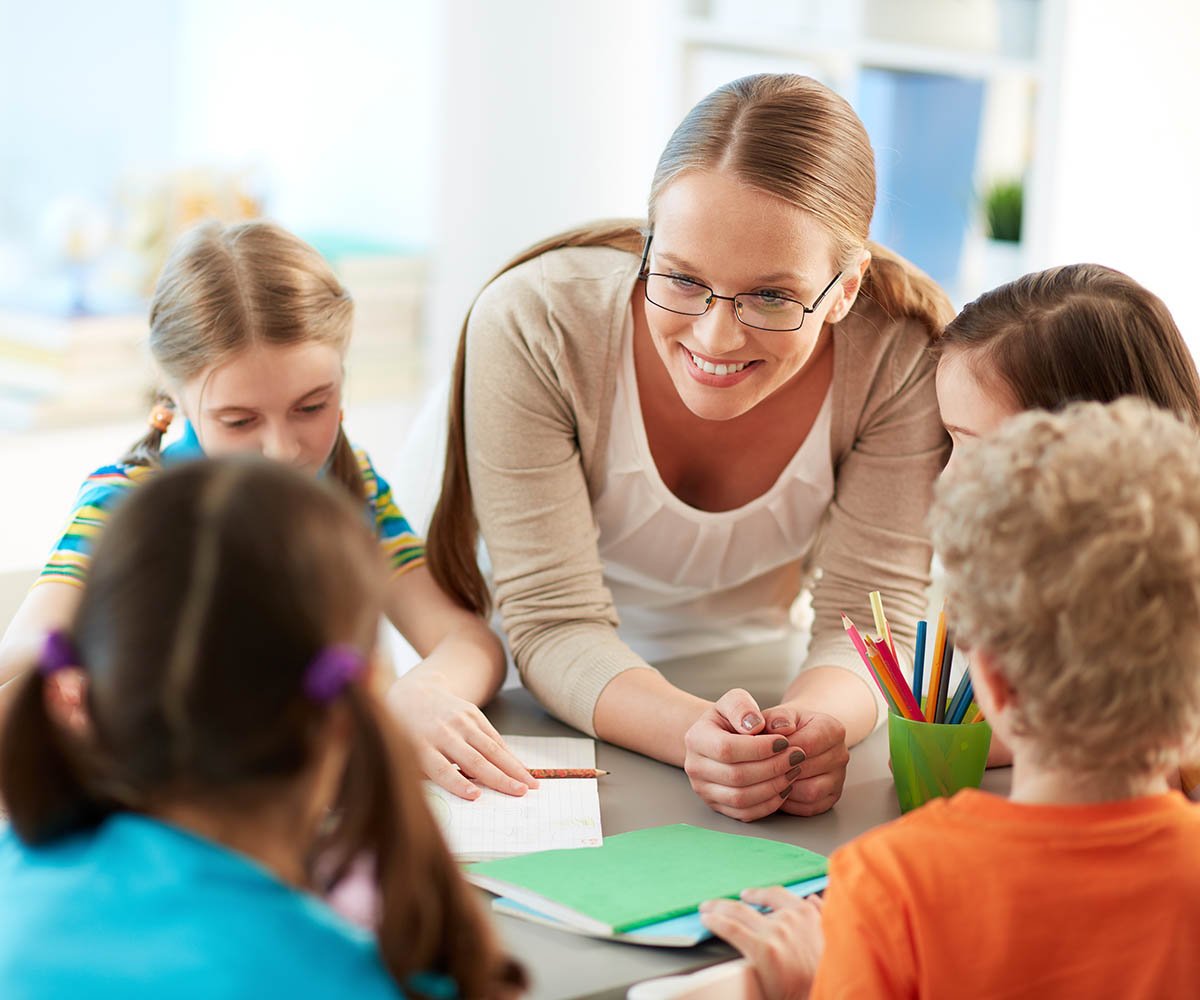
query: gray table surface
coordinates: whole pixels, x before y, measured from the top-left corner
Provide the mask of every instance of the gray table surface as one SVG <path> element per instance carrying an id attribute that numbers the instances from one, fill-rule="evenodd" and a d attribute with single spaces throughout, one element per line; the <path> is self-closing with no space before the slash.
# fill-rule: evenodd
<path id="1" fill-rule="evenodd" d="M 900 816 L 887 764 L 887 733 L 881 729 L 852 750 L 843 795 L 835 807 L 823 816 L 803 818 L 778 814 L 747 825 L 713 812 L 695 796 L 683 771 L 601 741 L 596 743 L 597 767 L 612 772 L 599 782 L 602 825 L 605 836 L 668 823 L 683 822 L 716 830 L 773 838 L 827 854 L 863 831 Z M 736 952 L 722 942 L 710 941 L 688 949 L 654 948 L 594 939 L 542 927 L 504 914 L 493 917 L 507 950 L 526 965 L 532 980 L 531 999 L 623 997 L 629 986 L 640 980 L 692 970 L 734 957 Z M 749 689 L 763 707 L 777 703 L 797 651 L 787 642 L 686 658 L 658 665 L 675 684 L 713 700 L 731 686 Z M 486 711 L 501 733 L 541 736 L 580 735 L 547 714 L 525 690 L 504 690 Z M 1008 791 L 1009 768 L 986 772 L 983 788 L 1000 793 Z"/>

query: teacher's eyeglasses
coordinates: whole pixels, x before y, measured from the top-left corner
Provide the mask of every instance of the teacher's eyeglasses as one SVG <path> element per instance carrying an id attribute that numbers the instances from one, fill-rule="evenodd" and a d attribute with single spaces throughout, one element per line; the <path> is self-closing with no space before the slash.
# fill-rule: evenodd
<path id="1" fill-rule="evenodd" d="M 655 306 L 680 315 L 703 316 L 717 300 L 732 301 L 737 319 L 746 326 L 769 332 L 793 332 L 801 329 L 806 316 L 816 310 L 845 272 L 838 272 L 810 307 L 782 293 L 770 290 L 740 293 L 732 296 L 719 295 L 710 287 L 694 279 L 682 276 L 648 271 L 648 256 L 653 235 L 646 238 L 638 280 L 645 282 L 645 298 Z"/>

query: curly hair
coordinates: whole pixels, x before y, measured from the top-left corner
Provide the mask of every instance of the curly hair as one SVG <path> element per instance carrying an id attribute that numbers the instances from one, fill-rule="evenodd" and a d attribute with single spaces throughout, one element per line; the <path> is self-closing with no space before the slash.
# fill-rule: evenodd
<path id="1" fill-rule="evenodd" d="M 986 650 L 1016 693 L 1013 720 L 1016 731 L 1036 745 L 1044 762 L 1080 773 L 1138 774 L 1170 766 L 1200 729 L 1200 436 L 1176 417 L 1134 398 L 1107 404 L 1079 402 L 1054 415 L 1036 410 L 1015 417 L 988 438 L 966 450 L 939 484 L 932 513 L 934 545 L 946 569 L 948 609 L 964 647 Z"/>

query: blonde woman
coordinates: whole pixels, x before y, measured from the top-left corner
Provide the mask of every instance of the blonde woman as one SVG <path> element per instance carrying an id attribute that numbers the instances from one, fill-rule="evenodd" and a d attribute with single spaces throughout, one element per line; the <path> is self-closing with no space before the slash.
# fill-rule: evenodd
<path id="1" fill-rule="evenodd" d="M 0 643 L 0 684 L 31 660 L 46 632 L 68 622 L 78 606 L 90 569 L 91 551 L 112 510 L 134 488 L 166 466 L 197 458 L 252 452 L 340 483 L 363 508 L 392 567 L 385 614 L 424 660 L 393 685 L 389 701 L 417 743 L 421 766 L 429 777 L 464 798 L 478 798 L 482 784 L 517 796 L 536 783 L 477 707 L 492 697 L 504 678 L 504 657 L 498 640 L 482 619 L 459 606 L 437 585 L 425 564 L 424 547 L 394 503 L 391 491 L 364 451 L 352 447 L 342 424 L 343 364 L 352 330 L 353 300 L 315 249 L 276 225 L 260 221 L 230 226 L 206 222 L 181 238 L 160 275 L 150 312 L 150 349 L 165 388 L 150 417 L 150 428 L 121 461 L 98 468 L 83 484 L 66 530 Z M 162 449 L 163 437 L 177 412 L 186 420 L 182 438 Z M 54 689 L 72 699 L 71 685 L 58 679 Z"/>
<path id="2" fill-rule="evenodd" d="M 862 124 L 846 102 L 814 79 L 764 74 L 724 85 L 694 108 L 669 140 L 651 184 L 648 223 L 610 224 L 552 237 L 515 259 L 482 291 L 465 325 L 457 359 L 443 490 L 429 533 L 433 575 L 467 606 L 483 612 L 491 598 L 475 559 L 477 530 L 488 546 L 498 608 L 523 681 L 550 711 L 581 730 L 685 768 L 696 793 L 717 811 L 749 821 L 778 811 L 809 815 L 829 809 L 841 794 L 848 752 L 882 717 L 881 706 L 840 627 L 841 611 L 868 618 L 867 593 L 878 588 L 887 596 L 893 636 L 905 656 L 925 601 L 930 551 L 924 520 L 949 443 L 938 419 L 929 344 L 952 312 L 942 292 L 919 271 L 866 239 L 875 201 L 874 155 Z M 759 706 L 729 674 L 729 691 L 715 705 L 668 683 L 646 660 L 776 637 L 787 627 L 789 606 L 816 573 L 808 657 L 778 706 Z"/>

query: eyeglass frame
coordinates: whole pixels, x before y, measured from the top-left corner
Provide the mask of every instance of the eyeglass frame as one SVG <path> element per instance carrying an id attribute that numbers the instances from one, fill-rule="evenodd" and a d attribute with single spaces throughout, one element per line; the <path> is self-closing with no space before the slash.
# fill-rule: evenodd
<path id="1" fill-rule="evenodd" d="M 810 307 L 798 300 L 784 294 L 778 297 L 800 306 L 802 310 L 800 323 L 794 328 L 766 328 L 754 325 L 743 319 L 737 301 L 742 296 L 756 295 L 760 293 L 748 292 L 736 293 L 732 296 L 718 295 L 712 287 L 702 282 L 689 278 L 684 279 L 697 286 L 707 289 L 709 294 L 704 311 L 699 313 L 684 313 L 659 304 L 646 295 L 646 300 L 657 307 L 674 314 L 697 317 L 707 315 L 716 300 L 731 301 L 734 313 L 738 321 L 749 328 L 770 333 L 796 332 L 802 329 L 805 317 L 815 312 L 823 300 L 845 273 L 844 269 L 838 272 Z M 648 272 L 648 257 L 654 233 L 649 233 L 646 238 L 637 280 L 647 282 L 650 276 L 673 278 L 677 277 L 663 272 Z"/>

